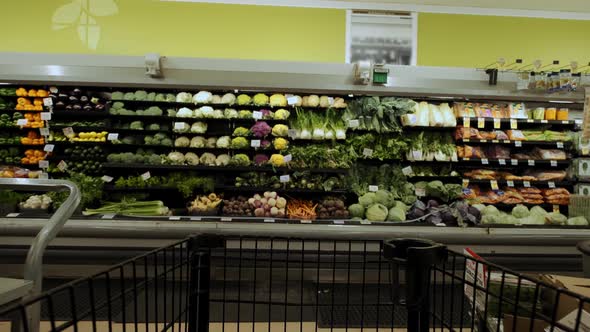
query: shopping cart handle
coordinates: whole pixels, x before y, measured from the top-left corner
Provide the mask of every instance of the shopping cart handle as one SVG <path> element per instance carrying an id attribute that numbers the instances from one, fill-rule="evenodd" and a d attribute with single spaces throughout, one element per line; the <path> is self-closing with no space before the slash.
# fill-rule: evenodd
<path id="1" fill-rule="evenodd" d="M 419 239 L 393 239 L 385 242 L 384 241 L 383 252 L 385 259 L 395 260 L 401 263 L 410 264 L 423 264 L 428 266 L 443 263 L 447 258 L 448 254 L 446 246 L 429 240 Z"/>

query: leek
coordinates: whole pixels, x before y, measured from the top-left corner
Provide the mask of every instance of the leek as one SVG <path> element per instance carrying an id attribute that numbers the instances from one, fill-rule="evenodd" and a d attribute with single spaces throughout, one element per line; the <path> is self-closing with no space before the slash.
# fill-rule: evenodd
<path id="1" fill-rule="evenodd" d="M 87 209 L 82 213 L 85 215 L 108 214 L 117 214 L 135 216 L 157 216 L 168 215 L 169 210 L 162 201 L 147 201 L 143 202 L 129 201 L 123 201 L 119 203 L 113 202 L 108 202 L 102 207 L 95 209 Z"/>

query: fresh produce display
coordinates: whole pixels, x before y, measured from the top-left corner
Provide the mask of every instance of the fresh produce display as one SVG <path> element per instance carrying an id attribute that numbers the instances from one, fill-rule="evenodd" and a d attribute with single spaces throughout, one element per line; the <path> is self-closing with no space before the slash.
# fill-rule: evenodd
<path id="1" fill-rule="evenodd" d="M 25 210 L 48 210 L 53 201 L 49 196 L 44 194 L 45 195 L 33 195 L 27 198 L 26 201 L 19 203 L 19 207 L 21 211 Z"/>
<path id="2" fill-rule="evenodd" d="M 316 208 L 317 214 L 317 219 L 349 219 L 349 212 L 346 207 L 344 198 L 332 197 L 328 196 L 319 202 Z"/>
<path id="3" fill-rule="evenodd" d="M 158 165 L 163 163 L 163 157 L 150 150 L 137 149 L 135 153 L 130 152 L 116 153 L 112 153 L 107 156 L 107 161 L 110 163 L 137 164 L 145 164 Z"/>
<path id="4" fill-rule="evenodd" d="M 0 145 L 17 145 L 21 144 L 21 137 L 19 136 L 15 136 L 8 133 L 0 133 Z"/>
<path id="5" fill-rule="evenodd" d="M 422 131 L 424 132 L 414 132 L 407 135 L 408 143 L 408 149 L 406 153 L 407 160 L 412 161 L 452 161 L 457 160 L 458 154 L 451 133 Z"/>
<path id="6" fill-rule="evenodd" d="M 470 186 L 463 190 L 463 198 L 472 204 L 496 204 L 501 203 L 509 205 L 520 204 L 538 204 L 569 205 L 570 192 L 564 188 L 542 189 L 531 187 L 525 187 L 519 188 L 507 187 L 500 190 L 482 190 L 477 186 Z"/>
<path id="7" fill-rule="evenodd" d="M 25 156 L 21 159 L 21 163 L 24 165 L 38 165 L 39 161 L 43 160 L 47 157 L 46 156 L 47 153 L 41 150 L 31 149 L 29 149 L 24 152 Z"/>
<path id="8" fill-rule="evenodd" d="M 11 115 L 6 113 L 0 114 L 0 128 L 5 128 L 16 127 L 16 121 L 21 118 L 22 118 L 22 114 L 17 112 L 16 112 Z"/>
<path id="9" fill-rule="evenodd" d="M 348 151 L 350 156 L 356 159 L 367 159 L 390 160 L 396 159 L 400 161 L 408 149 L 408 140 L 400 135 L 377 136 L 370 134 L 366 134 L 362 135 L 353 135 L 346 140 L 348 147 Z"/>
<path id="10" fill-rule="evenodd" d="M 97 209 L 87 209 L 83 211 L 83 215 L 110 214 L 114 214 L 134 216 L 163 216 L 168 214 L 169 210 L 162 201 L 123 201 L 119 203 L 109 202 Z"/>
<path id="11" fill-rule="evenodd" d="M 118 177 L 114 183 L 115 189 L 131 188 L 148 189 L 151 187 L 164 187 L 177 189 L 186 198 L 187 198 L 193 195 L 194 191 L 199 189 L 208 192 L 214 191 L 215 183 L 213 178 L 199 175 L 195 173 L 181 173 L 178 172 L 174 173 L 170 173 L 167 177 L 159 176 L 151 176 L 145 180 L 142 176 L 138 176 Z"/>
<path id="12" fill-rule="evenodd" d="M 415 103 L 412 112 L 401 116 L 401 121 L 404 126 L 413 127 L 455 127 L 457 124 L 455 115 L 448 103 L 443 103 L 439 105 L 431 104 L 424 102 Z"/>
<path id="13" fill-rule="evenodd" d="M 475 204 L 474 207 L 481 211 L 481 224 L 504 224 L 527 225 L 558 225 L 581 226 L 588 226 L 589 224 L 588 220 L 583 216 L 568 218 L 564 215 L 558 212 L 549 212 L 539 206 L 533 206 L 530 210 L 527 206 L 521 205 L 515 205 L 510 213 L 498 210 L 495 206 L 491 205 Z"/>
<path id="14" fill-rule="evenodd" d="M 36 171 L 32 171 L 28 170 L 30 169 L 13 166 L 0 166 L 0 178 L 38 178 L 39 174 L 40 173 Z"/>
<path id="15" fill-rule="evenodd" d="M 32 99 L 23 97 L 21 97 L 17 99 L 17 103 L 15 107 L 16 110 L 21 111 L 42 111 L 43 109 L 43 102 L 42 98 L 36 98 Z"/>
<path id="16" fill-rule="evenodd" d="M 311 174 L 305 170 L 300 172 L 294 172 L 290 175 L 289 182 L 283 184 L 280 180 L 280 176 L 266 173 L 252 172 L 242 173 L 237 176 L 233 185 L 238 188 L 249 187 L 257 188 L 264 187 L 271 188 L 276 190 L 281 189 L 322 190 L 328 192 L 332 192 L 338 190 L 344 190 L 345 182 L 343 175 L 337 176 L 328 176 L 320 174 Z"/>
<path id="17" fill-rule="evenodd" d="M 165 113 L 160 107 L 156 106 L 151 106 L 143 110 L 139 109 L 135 110 L 129 110 L 125 108 L 125 104 L 121 102 L 114 102 L 111 106 L 109 110 L 109 114 L 113 115 L 136 116 L 161 116 Z M 174 116 L 176 112 L 170 112 L 168 109 L 166 113 L 169 116 Z"/>
<path id="18" fill-rule="evenodd" d="M 316 207 L 317 209 L 318 203 L 314 204 L 314 202 L 310 200 L 294 199 L 289 199 L 287 206 L 287 213 L 288 217 L 292 219 L 313 220 L 317 218 Z M 272 216 L 272 210 L 271 213 Z"/>
<path id="19" fill-rule="evenodd" d="M 504 130 L 484 131 L 469 127 L 458 126 L 454 135 L 456 140 L 503 140 L 520 141 L 559 142 L 568 142 L 572 141 L 572 132 L 559 132 L 551 130 Z"/>
<path id="20" fill-rule="evenodd" d="M 12 93 L 12 88 L 6 88 L 3 90 L 7 93 L 3 93 L 3 95 L 15 95 L 21 97 L 48 97 L 49 95 L 47 91 L 43 89 L 30 89 L 28 90 L 22 87 L 17 88 L 19 89 L 14 90 L 14 93 Z"/>
<path id="21" fill-rule="evenodd" d="M 233 198 L 224 200 L 223 203 L 222 214 L 229 216 L 243 216 L 241 217 L 250 216 L 254 216 L 254 206 L 249 203 L 248 199 L 244 196 L 238 196 Z"/>
<path id="22" fill-rule="evenodd" d="M 106 138 L 108 134 L 108 132 L 104 131 L 100 132 L 83 132 L 77 133 L 70 137 L 69 137 L 71 141 L 76 142 L 106 142 Z"/>
<path id="23" fill-rule="evenodd" d="M 41 116 L 40 113 L 34 113 L 36 114 L 30 113 L 25 113 L 24 116 L 25 121 L 26 119 L 26 123 L 21 127 L 28 128 L 40 128 L 44 127 L 44 122 L 45 121 L 41 120 Z"/>
<path id="24" fill-rule="evenodd" d="M 99 112 L 104 111 L 106 107 L 106 100 L 100 94 L 82 90 L 81 88 L 67 89 L 60 89 L 56 92 L 53 92 L 48 96 L 52 98 L 53 109 L 59 111 L 67 110 L 68 111 Z"/>
<path id="25" fill-rule="evenodd" d="M 354 100 L 347 109 L 342 118 L 347 123 L 349 128 L 353 130 L 363 130 L 374 131 L 378 133 L 397 132 L 401 132 L 402 128 L 400 121 L 400 116 L 413 112 L 414 108 L 415 102 L 409 99 L 389 97 L 361 97 Z"/>
<path id="26" fill-rule="evenodd" d="M 45 144 L 45 139 L 39 134 L 35 131 L 29 130 L 26 137 L 21 137 L 20 139 L 20 143 L 24 145 L 41 145 Z"/>
<path id="27" fill-rule="evenodd" d="M 1 148 L 0 151 L 0 164 L 10 165 L 15 164 L 20 164 L 21 162 L 20 150 L 18 148 L 14 147 L 9 147 L 11 148 Z"/>
<path id="28" fill-rule="evenodd" d="M 221 196 L 216 195 L 215 193 L 212 193 L 208 195 L 200 195 L 196 197 L 193 201 L 188 204 L 188 210 L 189 214 L 196 215 L 204 215 L 217 214 L 219 207 L 223 200 Z"/>
<path id="29" fill-rule="evenodd" d="M 293 130 L 293 134 L 289 134 L 289 130 L 283 125 L 276 125 L 280 128 L 273 128 L 273 135 L 278 136 L 286 136 L 288 135 L 297 140 L 341 140 L 346 138 L 346 134 L 347 126 L 344 121 L 341 112 L 333 109 L 329 109 L 323 114 L 316 111 L 307 111 L 300 108 L 296 108 L 296 117 L 291 119 L 290 126 Z M 274 132 L 281 133 L 281 135 L 276 135 Z"/>
<path id="30" fill-rule="evenodd" d="M 17 88 L 13 87 L 5 87 L 1 88 L 0 89 L 0 96 L 17 96 L 16 90 L 17 92 Z M 26 91 L 24 88 L 20 88 L 22 89 Z M 20 92 L 22 95 L 22 90 Z"/>

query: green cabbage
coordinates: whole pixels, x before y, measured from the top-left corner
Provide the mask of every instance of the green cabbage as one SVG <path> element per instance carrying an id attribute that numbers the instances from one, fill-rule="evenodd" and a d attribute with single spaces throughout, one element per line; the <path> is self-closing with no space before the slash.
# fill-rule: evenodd
<path id="1" fill-rule="evenodd" d="M 371 204 L 366 211 L 366 218 L 371 221 L 384 221 L 387 219 L 389 211 L 388 210 L 384 205 L 376 203 L 377 204 Z"/>
<path id="2" fill-rule="evenodd" d="M 404 212 L 408 212 L 410 208 L 411 207 L 407 205 L 402 202 L 396 200 L 393 207 L 395 208 L 399 208 L 403 210 Z"/>
<path id="3" fill-rule="evenodd" d="M 500 213 L 500 212 L 496 207 L 492 205 L 487 205 L 482 211 L 481 209 L 481 213 L 483 216 L 488 215 L 496 215 Z"/>
<path id="4" fill-rule="evenodd" d="M 517 218 L 525 218 L 529 216 L 531 214 L 530 213 L 529 209 L 525 206 L 521 204 L 519 204 L 513 208 L 512 212 L 512 216 L 516 217 Z"/>
<path id="5" fill-rule="evenodd" d="M 359 203 L 365 207 L 367 207 L 375 202 L 376 197 L 375 193 L 371 192 L 369 192 L 359 198 Z"/>
<path id="6" fill-rule="evenodd" d="M 353 204 L 348 207 L 348 210 L 352 218 L 364 218 L 365 210 L 364 206 L 360 204 Z"/>
<path id="7" fill-rule="evenodd" d="M 388 191 L 384 190 L 378 190 L 375 194 L 375 203 L 378 203 L 383 205 L 387 207 L 388 209 L 393 207 L 395 203 L 394 197 L 392 193 Z"/>
<path id="8" fill-rule="evenodd" d="M 577 217 L 569 218 L 566 223 L 567 225 L 582 226 L 587 226 L 589 223 L 587 219 L 583 216 L 579 216 Z"/>
<path id="9" fill-rule="evenodd" d="M 548 224 L 558 225 L 562 225 L 566 224 L 567 220 L 567 217 L 560 213 L 556 212 L 552 212 L 547 215 L 545 219 Z"/>
<path id="10" fill-rule="evenodd" d="M 396 222 L 405 221 L 406 219 L 406 215 L 405 210 L 401 207 L 391 207 L 388 212 L 387 221 L 391 221 Z"/>

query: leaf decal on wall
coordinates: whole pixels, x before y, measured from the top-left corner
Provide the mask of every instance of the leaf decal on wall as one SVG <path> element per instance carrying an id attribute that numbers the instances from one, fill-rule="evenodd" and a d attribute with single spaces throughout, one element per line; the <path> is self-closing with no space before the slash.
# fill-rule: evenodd
<path id="1" fill-rule="evenodd" d="M 118 7 L 114 0 L 88 0 L 88 10 L 90 15 L 97 16 L 109 16 L 114 15 L 118 13 Z"/>
<path id="2" fill-rule="evenodd" d="M 78 1 L 74 1 L 58 8 L 54 13 L 52 19 L 52 29 L 57 30 L 62 29 L 72 25 L 79 19 L 82 9 L 81 5 Z"/>
<path id="3" fill-rule="evenodd" d="M 96 21 L 93 17 L 88 15 L 84 12 L 80 17 L 80 20 L 77 29 L 78 35 L 80 40 L 90 49 L 96 50 L 98 43 L 100 39 L 100 26 L 98 26 Z"/>

